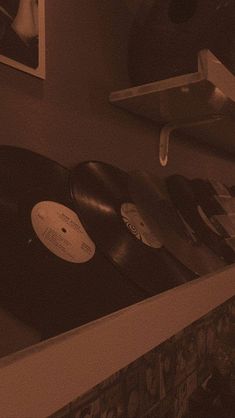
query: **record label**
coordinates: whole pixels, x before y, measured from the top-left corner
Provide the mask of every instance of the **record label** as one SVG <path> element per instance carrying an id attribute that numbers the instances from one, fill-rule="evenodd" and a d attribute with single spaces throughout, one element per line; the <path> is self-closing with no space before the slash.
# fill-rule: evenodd
<path id="1" fill-rule="evenodd" d="M 145 244 L 153 248 L 161 248 L 162 246 L 161 242 L 156 239 L 156 237 L 147 226 L 144 221 L 137 209 L 136 205 L 132 203 L 123 203 L 121 206 L 121 212 L 122 218 L 127 227 L 135 237 L 141 241 Z"/>
<path id="2" fill-rule="evenodd" d="M 69 208 L 59 203 L 52 201 L 41 201 L 34 206 L 31 213 L 31 220 L 34 231 L 41 242 L 55 255 L 62 259 L 72 263 L 84 263 L 90 260 L 95 255 L 95 245 L 86 232 L 81 223 L 76 213 Z"/>

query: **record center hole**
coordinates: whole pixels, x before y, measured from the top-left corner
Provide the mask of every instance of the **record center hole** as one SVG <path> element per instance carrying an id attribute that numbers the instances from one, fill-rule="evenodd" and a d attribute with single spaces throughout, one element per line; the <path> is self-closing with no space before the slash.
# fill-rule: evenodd
<path id="1" fill-rule="evenodd" d="M 68 231 L 64 228 L 61 229 L 63 233 L 66 233 Z"/>
<path id="2" fill-rule="evenodd" d="M 192 18 L 196 11 L 197 7 L 198 0 L 171 0 L 168 12 L 168 15 L 172 22 L 178 24 L 183 23 L 187 21 L 191 18 Z"/>

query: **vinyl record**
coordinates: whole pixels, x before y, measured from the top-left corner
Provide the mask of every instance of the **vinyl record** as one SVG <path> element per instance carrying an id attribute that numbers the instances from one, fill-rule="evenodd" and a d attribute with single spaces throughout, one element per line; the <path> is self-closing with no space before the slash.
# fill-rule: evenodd
<path id="1" fill-rule="evenodd" d="M 51 191 L 51 184 L 55 185 L 54 192 L 56 196 L 60 197 L 60 190 L 65 191 L 69 176 L 69 171 L 55 162 L 43 156 L 26 149 L 12 146 L 2 145 L 0 148 L 0 182 L 1 186 L 0 191 L 1 232 L 0 237 L 2 254 L 9 251 L 15 254 L 18 243 L 21 245 L 20 240 L 17 239 L 18 235 L 16 231 L 20 228 L 22 223 L 19 217 L 19 210 L 24 203 L 24 198 L 33 191 L 36 194 L 38 190 L 44 189 L 48 195 Z"/>
<path id="2" fill-rule="evenodd" d="M 1 252 L 0 256 L 1 270 L 0 296 L 2 305 L 20 319 L 33 326 L 41 333 L 43 339 L 76 327 L 143 299 L 146 295 L 135 286 L 130 284 L 97 249 L 95 244 L 87 233 L 75 212 L 69 189 L 70 171 L 51 160 L 25 149 L 15 147 L 1 146 L 0 151 L 0 157 L 1 193 L 0 197 L 1 223 Z"/>
<path id="3" fill-rule="evenodd" d="M 167 191 L 165 181 L 154 175 L 145 171 L 137 171 L 130 173 L 129 184 L 130 193 L 141 215 L 151 231 L 158 236 L 166 249 L 184 265 L 189 269 L 200 276 L 217 270 L 226 264 L 205 245 L 197 240 L 190 234 L 171 201 Z"/>
<path id="4" fill-rule="evenodd" d="M 234 198 L 235 196 L 235 185 L 233 185 L 228 188 L 230 193 Z"/>
<path id="5" fill-rule="evenodd" d="M 175 206 L 183 218 L 190 226 L 199 240 L 200 240 L 224 261 L 229 264 L 235 262 L 235 253 L 231 247 L 227 245 L 223 238 L 211 221 L 208 215 L 204 209 L 203 201 L 199 199 L 197 193 L 195 193 L 192 182 L 184 176 L 178 175 L 172 175 L 167 178 L 166 182 L 169 194 Z"/>
<path id="6" fill-rule="evenodd" d="M 199 204 L 209 220 L 226 245 L 229 245 L 235 252 L 235 197 L 230 193 L 229 188 L 224 184 L 218 181 L 201 179 L 196 178 L 191 181 L 192 188 Z"/>
<path id="7" fill-rule="evenodd" d="M 183 266 L 163 248 L 161 243 L 151 232 L 145 224 L 131 198 L 128 189 L 128 174 L 118 168 L 111 165 L 97 161 L 80 163 L 72 172 L 71 181 L 71 192 L 78 212 L 91 237 L 99 248 L 119 269 L 131 282 L 136 284 L 140 289 L 144 289 L 150 296 L 168 289 L 192 279 L 196 276 Z"/>
<path id="8" fill-rule="evenodd" d="M 233 72 L 235 71 L 234 43 L 235 39 L 235 0 L 152 0 L 148 1 L 144 0 L 139 9 L 130 34 L 128 65 L 131 82 L 135 85 L 160 80 L 167 78 L 198 71 L 197 60 L 198 52 L 203 49 L 208 49 L 226 66 Z"/>
<path id="9" fill-rule="evenodd" d="M 201 179 L 196 178 L 196 179 L 191 180 L 191 185 L 194 193 L 201 206 L 209 218 L 211 218 L 216 215 L 235 213 L 235 199 L 230 193 L 228 189 L 224 184 L 217 182 L 210 182 L 209 180 Z"/>

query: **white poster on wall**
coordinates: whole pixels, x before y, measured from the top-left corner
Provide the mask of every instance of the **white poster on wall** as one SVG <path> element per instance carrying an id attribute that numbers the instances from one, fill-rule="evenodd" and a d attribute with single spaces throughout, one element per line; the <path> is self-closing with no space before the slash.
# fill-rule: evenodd
<path id="1" fill-rule="evenodd" d="M 45 0 L 0 0 L 0 62 L 20 70 L 41 78 L 45 78 Z"/>

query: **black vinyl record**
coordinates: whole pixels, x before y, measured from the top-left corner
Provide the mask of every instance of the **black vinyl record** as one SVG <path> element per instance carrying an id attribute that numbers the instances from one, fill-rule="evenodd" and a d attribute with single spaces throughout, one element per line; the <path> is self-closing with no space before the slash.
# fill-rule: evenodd
<path id="1" fill-rule="evenodd" d="M 217 255 L 205 245 L 197 240 L 189 231 L 171 201 L 164 180 L 146 171 L 138 171 L 130 173 L 129 185 L 130 193 L 140 212 L 144 220 L 153 233 L 159 237 L 165 248 L 187 268 L 200 276 L 217 270 L 225 266 L 221 258 Z"/>
<path id="2" fill-rule="evenodd" d="M 190 226 L 199 240 L 207 246 L 224 261 L 229 264 L 235 262 L 235 253 L 231 247 L 227 245 L 223 238 L 211 221 L 207 212 L 206 207 L 208 208 L 208 189 L 209 185 L 205 183 L 204 196 L 203 200 L 199 198 L 199 188 L 197 192 L 195 192 L 196 184 L 199 186 L 198 181 L 195 183 L 183 176 L 179 175 L 172 175 L 167 178 L 166 181 L 168 191 L 173 203 L 183 218 Z M 207 199 L 205 199 L 205 194 L 207 195 Z M 200 190 L 201 188 L 201 181 L 200 183 Z M 211 204 L 210 207 L 212 209 Z"/>
<path id="3" fill-rule="evenodd" d="M 144 222 L 131 198 L 128 188 L 128 174 L 124 171 L 109 164 L 97 161 L 88 161 L 80 164 L 73 170 L 71 178 L 71 192 L 79 214 L 90 235 L 99 248 L 120 270 L 129 280 L 148 293 L 149 296 L 156 294 L 195 278 L 194 274 L 187 269 L 164 249 L 158 239 L 153 235 Z"/>
<path id="4" fill-rule="evenodd" d="M 1 269 L 0 295 L 1 305 L 25 322 L 33 326 L 41 333 L 43 339 L 68 330 L 132 304 L 144 298 L 146 294 L 135 286 L 130 284 L 98 250 L 95 244 L 88 235 L 79 218 L 75 212 L 69 189 L 70 171 L 57 163 L 40 155 L 25 149 L 14 147 L 0 146 L 0 179 L 1 189 L 0 193 L 1 229 L 0 239 L 1 245 L 1 253 L 0 257 Z"/>
<path id="5" fill-rule="evenodd" d="M 191 185 L 198 202 L 210 223 L 223 241 L 225 245 L 231 247 L 235 253 L 235 199 L 228 187 L 224 184 L 216 180 L 210 179 L 211 180 L 200 179 L 196 178 L 196 179 L 191 180 Z"/>
<path id="6" fill-rule="evenodd" d="M 228 187 L 229 191 L 231 195 L 231 196 L 235 197 L 235 185 L 231 185 L 233 186 Z"/>
<path id="7" fill-rule="evenodd" d="M 198 52 L 203 49 L 208 49 L 226 66 L 233 72 L 235 71 L 234 45 L 235 41 L 235 0 L 144 0 L 140 7 L 133 25 L 130 36 L 128 61 L 130 78 L 134 85 L 160 80 L 175 76 L 198 71 L 197 60 Z"/>
<path id="8" fill-rule="evenodd" d="M 213 182 L 208 180 L 196 178 L 191 180 L 191 185 L 194 193 L 200 205 L 203 209 L 209 218 L 211 218 L 216 215 L 231 213 L 235 213 L 235 200 L 230 193 L 227 187 L 223 184 L 219 182 Z"/>

